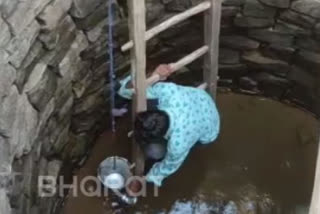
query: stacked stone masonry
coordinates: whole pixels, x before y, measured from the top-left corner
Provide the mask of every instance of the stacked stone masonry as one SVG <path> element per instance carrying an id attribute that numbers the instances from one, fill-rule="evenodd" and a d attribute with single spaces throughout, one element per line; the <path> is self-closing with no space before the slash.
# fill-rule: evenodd
<path id="1" fill-rule="evenodd" d="M 13 213 L 22 214 L 53 213 L 56 207 L 57 198 L 39 198 L 37 194 L 37 175 L 51 175 L 57 177 L 65 163 L 78 164 L 87 153 L 94 139 L 108 123 L 107 116 L 109 111 L 108 96 L 108 83 L 107 20 L 107 1 L 99 0 L 0 0 L 0 66 L 0 206 L 1 213 L 9 214 Z M 221 32 L 220 69 L 220 85 L 230 87 L 236 90 L 248 91 L 274 97 L 283 100 L 292 100 L 320 115 L 320 1 L 313 0 L 224 0 Z M 167 31 L 148 43 L 148 56 L 151 68 L 158 63 L 175 61 L 203 44 L 203 34 L 202 17 L 198 16 Z M 119 0 L 115 12 L 115 19 L 113 24 L 115 28 L 115 54 L 117 77 L 121 77 L 130 69 L 129 53 L 120 53 L 119 46 L 128 40 L 127 12 L 125 0 Z M 202 1 L 200 0 L 147 0 L 147 23 L 149 27 Z M 196 62 L 183 70 L 198 70 L 201 75 L 201 62 Z"/>
<path id="2" fill-rule="evenodd" d="M 284 100 L 291 100 L 313 112 L 320 116 L 320 74 L 319 70 L 320 56 L 320 39 L 318 30 L 320 19 L 319 15 L 320 11 L 320 2 L 316 0 L 243 0 L 245 1 L 223 0 L 224 11 L 228 11 L 232 10 L 237 12 L 228 14 L 224 13 L 222 21 L 221 49 L 225 50 L 232 50 L 240 54 L 240 60 L 237 54 L 220 55 L 220 70 L 221 84 L 224 85 L 232 84 L 233 88 L 251 91 Z M 234 60 L 230 60 L 231 56 Z M 229 63 L 237 61 L 237 63 Z"/>

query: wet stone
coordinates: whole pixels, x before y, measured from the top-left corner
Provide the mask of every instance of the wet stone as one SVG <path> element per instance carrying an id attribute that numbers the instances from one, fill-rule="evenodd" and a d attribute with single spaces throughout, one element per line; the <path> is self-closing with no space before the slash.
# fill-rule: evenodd
<path id="1" fill-rule="evenodd" d="M 263 42 L 276 45 L 286 46 L 290 46 L 293 44 L 294 36 L 289 34 L 286 31 L 285 33 L 270 29 L 259 29 L 257 30 L 249 30 L 249 32 L 248 34 L 250 38 L 258 40 L 262 42 Z"/>
<path id="2" fill-rule="evenodd" d="M 90 120 L 90 118 L 97 118 L 102 115 L 104 115 L 97 111 L 94 113 L 81 115 L 77 115 L 77 117 L 73 117 L 72 120 L 72 131 L 77 134 L 83 133 L 95 129 L 98 125 L 97 121 Z M 100 108 L 104 107 L 105 106 L 100 106 Z"/>
<path id="3" fill-rule="evenodd" d="M 85 70 L 86 74 L 81 80 L 76 80 L 78 81 L 74 82 L 72 89 L 74 94 L 77 99 L 82 97 L 84 94 L 86 90 L 90 85 L 91 84 L 93 79 L 91 70 L 89 69 L 87 69 Z M 102 84 L 98 84 L 98 88 L 103 87 L 103 85 L 105 81 L 104 80 Z"/>
<path id="4" fill-rule="evenodd" d="M 57 89 L 55 95 L 55 101 L 56 109 L 60 109 L 68 100 L 72 95 L 73 97 L 72 88 L 72 77 L 70 76 L 65 76 L 65 77 L 57 79 Z"/>
<path id="5" fill-rule="evenodd" d="M 244 36 L 233 35 L 231 36 L 222 36 L 220 40 L 222 47 L 228 47 L 233 49 L 242 50 L 253 50 L 258 48 L 260 44 L 256 41 L 248 38 Z"/>
<path id="6" fill-rule="evenodd" d="M 274 23 L 274 19 L 270 18 L 266 19 L 260 18 L 251 17 L 239 15 L 235 18 L 234 22 L 235 26 L 241 27 L 254 28 L 258 28 L 271 27 Z"/>
<path id="7" fill-rule="evenodd" d="M 167 4 L 173 1 L 174 0 L 162 0 L 160 1 L 164 4 Z"/>
<path id="8" fill-rule="evenodd" d="M 311 73 L 306 70 L 302 68 L 297 66 L 293 66 L 292 70 L 289 72 L 287 77 L 289 81 L 290 80 L 293 81 L 304 87 L 311 88 L 311 90 L 314 86 L 316 82 L 316 80 L 315 76 L 311 74 Z"/>
<path id="9" fill-rule="evenodd" d="M 62 121 L 74 112 L 71 111 L 73 110 L 74 98 L 73 96 L 70 96 L 68 100 L 63 104 L 56 114 L 56 117 L 57 121 Z"/>
<path id="10" fill-rule="evenodd" d="M 1 48 L 5 47 L 10 40 L 11 38 L 11 34 L 9 28 L 9 27 L 0 16 L 0 30 L 1 28 L 0 35 L 0 48 Z"/>
<path id="11" fill-rule="evenodd" d="M 161 2 L 152 0 L 147 0 L 146 2 L 146 6 L 147 10 L 146 15 L 147 24 L 149 24 L 153 22 L 158 19 L 164 14 L 165 14 L 165 7 Z"/>
<path id="12" fill-rule="evenodd" d="M 300 49 L 308 50 L 316 52 L 320 52 L 320 45 L 319 41 L 316 40 L 310 37 L 306 37 L 300 36 L 296 38 L 295 46 Z"/>
<path id="13" fill-rule="evenodd" d="M 76 27 L 70 16 L 66 16 L 57 28 L 57 30 L 49 34 L 44 35 L 43 34 L 41 38 L 44 43 L 45 43 L 46 47 L 47 48 L 51 50 L 44 56 L 43 61 L 50 65 L 54 67 L 58 65 L 59 62 L 63 59 L 65 55 L 68 51 L 69 50 L 72 43 L 76 37 Z"/>
<path id="14" fill-rule="evenodd" d="M 81 114 L 83 113 L 88 114 L 92 113 L 99 108 L 99 106 L 103 105 L 105 103 L 104 98 L 100 92 L 99 90 L 98 92 L 94 93 L 82 98 L 83 99 L 76 100 L 75 104 L 75 108 L 73 109 L 73 113 L 74 115 Z"/>
<path id="15" fill-rule="evenodd" d="M 88 47 L 88 42 L 86 37 L 83 33 L 82 31 L 78 31 L 75 39 L 72 43 L 69 50 L 68 51 L 65 56 L 59 64 L 59 74 L 63 77 L 67 76 L 71 78 L 71 80 L 74 80 L 75 78 L 79 78 L 80 72 L 84 66 L 85 62 L 82 61 L 80 57 L 80 53 Z"/>
<path id="16" fill-rule="evenodd" d="M 268 71 L 272 72 L 281 76 L 285 76 L 288 71 L 289 71 L 290 67 L 288 63 L 284 61 L 273 59 L 263 56 L 258 52 L 246 52 L 242 57 L 243 60 L 248 63 L 249 68 L 251 68 L 254 70 Z"/>
<path id="17" fill-rule="evenodd" d="M 290 0 L 259 0 L 263 3 L 269 6 L 280 8 L 289 8 L 290 4 Z"/>
<path id="18" fill-rule="evenodd" d="M 76 139 L 72 139 L 76 142 L 74 147 L 73 147 L 71 152 L 70 153 L 70 157 L 74 163 L 82 159 L 84 155 L 86 155 L 88 148 L 88 142 L 91 140 L 89 140 L 87 135 L 85 134 L 80 134 L 73 137 Z"/>
<path id="19" fill-rule="evenodd" d="M 298 0 L 293 2 L 291 6 L 292 10 L 294 10 L 300 13 L 305 14 L 309 16 L 313 17 L 317 19 L 320 19 L 320 2 L 317 0 Z"/>
<path id="20" fill-rule="evenodd" d="M 44 31 L 49 31 L 54 30 L 59 23 L 66 15 L 71 6 L 72 0 L 55 0 L 55 1 L 51 3 L 38 15 L 37 19 L 39 22 L 41 26 L 41 30 Z"/>
<path id="21" fill-rule="evenodd" d="M 167 40 L 170 40 L 175 38 L 180 35 L 187 34 L 189 31 L 190 33 L 190 26 L 193 25 L 192 20 L 189 19 L 185 21 L 176 25 L 175 26 L 174 28 L 170 28 L 164 32 L 159 35 L 159 38 Z M 172 14 L 167 14 L 169 15 L 165 15 L 164 17 L 160 19 L 159 24 L 164 21 L 172 17 Z"/>
<path id="22" fill-rule="evenodd" d="M 50 135 L 50 142 L 52 143 L 53 147 L 53 154 L 57 154 L 65 158 L 68 154 L 65 154 L 64 151 L 65 147 L 67 144 L 69 140 L 69 134 L 70 126 L 69 124 L 65 126 L 60 126 L 58 130 L 57 128 L 55 132 L 51 137 Z"/>
<path id="23" fill-rule="evenodd" d="M 47 166 L 47 173 L 48 171 L 47 175 L 50 176 L 57 178 L 59 174 L 60 170 L 62 166 L 62 161 L 58 160 L 52 160 L 54 161 L 50 161 Z"/>
<path id="24" fill-rule="evenodd" d="M 275 30 L 280 32 L 289 33 L 296 36 L 308 36 L 312 34 L 312 33 L 310 29 L 306 29 L 283 21 L 279 20 L 276 24 L 274 28 Z"/>
<path id="25" fill-rule="evenodd" d="M 240 61 L 240 53 L 231 49 L 221 48 L 219 54 L 219 63 L 224 64 L 238 64 Z"/>
<path id="26" fill-rule="evenodd" d="M 38 63 L 34 70 L 32 72 L 29 78 L 28 77 L 28 81 L 25 86 L 25 92 L 27 92 L 31 90 L 33 88 L 39 83 L 41 79 L 43 74 L 45 73 L 47 69 L 47 65 L 43 63 Z"/>
<path id="27" fill-rule="evenodd" d="M 294 53 L 295 53 L 295 49 L 291 47 L 288 47 L 276 45 L 270 45 L 262 48 L 262 54 L 268 57 L 275 59 L 280 59 L 286 61 L 291 61 L 292 58 Z"/>
<path id="28" fill-rule="evenodd" d="M 9 61 L 17 68 L 19 68 L 27 55 L 32 45 L 36 39 L 40 30 L 40 28 L 39 24 L 35 21 L 34 21 L 20 34 L 13 38 L 6 49 L 10 54 Z"/>
<path id="29" fill-rule="evenodd" d="M 191 7 L 192 5 L 192 1 L 190 0 L 174 0 L 172 1 L 166 5 L 166 9 L 169 11 L 174 12 L 182 12 Z"/>
<path id="30" fill-rule="evenodd" d="M 219 76 L 222 78 L 227 78 L 229 79 L 238 78 L 242 76 L 247 74 L 248 73 L 248 69 L 247 65 L 243 64 L 236 64 L 232 65 L 222 64 L 220 65 L 219 66 Z"/>
<path id="31" fill-rule="evenodd" d="M 305 50 L 300 50 L 297 55 L 295 61 L 297 63 L 304 67 L 309 69 L 312 70 L 318 70 L 320 65 L 320 53 L 317 53 Z"/>
<path id="32" fill-rule="evenodd" d="M 21 185 L 23 193 L 22 195 L 19 188 L 16 189 L 16 195 L 19 196 L 24 196 L 28 198 L 33 198 L 33 185 L 34 179 L 33 181 L 35 174 L 34 174 L 36 167 L 36 157 L 32 152 L 31 154 L 27 156 L 22 158 L 20 161 L 16 161 L 13 165 L 16 172 L 22 173 L 22 179 Z M 24 198 L 19 205 L 21 211 L 24 209 L 29 210 L 24 206 L 28 206 L 28 203 Z M 16 163 L 19 162 L 21 163 Z"/>
<path id="33" fill-rule="evenodd" d="M 249 16 L 260 18 L 272 18 L 274 17 L 276 13 L 276 9 L 268 6 L 266 6 L 261 3 L 257 0 L 247 0 L 244 6 L 244 10 L 243 11 L 244 15 Z"/>
<path id="34" fill-rule="evenodd" d="M 35 17 L 40 14 L 40 13 L 44 8 L 51 0 L 34 0 L 32 1 L 19 1 L 13 13 L 7 19 L 11 26 L 13 31 L 16 36 L 19 36 L 25 28 L 30 28 L 30 24 L 34 21 Z M 22 34 L 25 36 L 25 33 Z"/>
<path id="35" fill-rule="evenodd" d="M 8 118 L 11 119 L 13 123 L 8 136 L 10 136 L 9 141 L 12 147 L 12 151 L 15 151 L 11 155 L 16 158 L 20 158 L 31 151 L 31 149 L 35 142 L 36 127 L 38 122 L 38 112 L 33 108 L 25 94 L 19 95 L 17 90 L 15 86 L 13 86 L 12 89 L 11 99 L 14 99 L 16 104 L 14 109 L 12 105 L 10 105 L 12 115 Z"/>
<path id="36" fill-rule="evenodd" d="M 0 64 L 1 65 L 0 74 L 0 102 L 2 102 L 2 99 L 9 94 L 11 85 L 12 85 L 16 78 L 16 71 L 11 65 L 6 63 L 7 64 Z"/>
<path id="37" fill-rule="evenodd" d="M 20 93 L 23 91 L 23 88 L 25 84 L 28 79 L 30 74 L 42 56 L 42 55 L 44 52 L 45 51 L 42 44 L 39 40 L 36 40 L 33 44 L 25 59 L 23 61 L 20 68 L 18 69 L 17 70 L 17 78 L 15 82 L 17 86 Z"/>
<path id="38" fill-rule="evenodd" d="M 6 18 L 10 16 L 16 8 L 19 2 L 19 0 L 1 0 L 0 5 L 0 11 L 3 17 Z"/>
<path id="39" fill-rule="evenodd" d="M 26 57 L 23 61 L 21 65 L 20 69 L 26 69 L 30 67 L 30 65 L 36 61 L 37 61 L 41 58 L 44 51 L 43 45 L 42 45 L 41 41 L 37 40 L 32 44 L 32 45 Z"/>
<path id="40" fill-rule="evenodd" d="M 245 2 L 245 0 L 223 0 L 222 2 L 223 6 L 242 6 Z"/>
<path id="41" fill-rule="evenodd" d="M 280 97 L 290 88 L 292 84 L 288 79 L 279 77 L 266 72 L 257 72 L 252 76 L 253 78 L 254 79 L 259 82 L 259 89 L 263 90 L 265 94 L 265 95 L 273 97 Z"/>
<path id="42" fill-rule="evenodd" d="M 72 42 L 72 40 L 70 41 L 67 39 L 72 32 L 75 32 L 75 25 L 72 20 L 71 17 L 66 16 L 59 24 L 55 29 L 54 31 L 42 31 L 39 37 L 39 38 L 43 43 L 46 49 L 51 50 L 58 49 L 59 47 L 59 43 L 65 40 L 69 42 L 68 43 Z"/>
<path id="43" fill-rule="evenodd" d="M 1 119 L 0 122 L 1 132 L 1 136 L 5 137 L 8 141 L 11 136 L 11 131 L 13 128 L 14 122 L 17 114 L 18 98 L 18 92 L 15 86 L 10 86 L 8 95 L 3 99 L 0 108 L 0 115 Z"/>
<path id="44" fill-rule="evenodd" d="M 320 40 L 320 23 L 318 23 L 315 27 L 315 33 L 318 39 Z"/>
<path id="45" fill-rule="evenodd" d="M 58 200 L 59 199 L 55 199 L 55 201 L 52 197 L 46 198 L 40 198 L 40 202 L 37 208 L 38 213 L 34 213 L 37 214 L 49 214 L 53 211 L 50 210 L 56 210 L 57 208 L 57 204 L 56 204 Z"/>
<path id="46" fill-rule="evenodd" d="M 40 111 L 39 118 L 39 122 L 37 128 L 37 133 L 38 139 L 40 139 L 42 138 L 44 134 L 44 130 L 48 122 L 48 120 L 54 111 L 55 109 L 55 100 L 53 97 L 48 103 L 45 108 L 41 113 Z"/>
<path id="47" fill-rule="evenodd" d="M 218 82 L 218 86 L 221 87 L 232 87 L 234 83 L 233 80 L 234 79 L 219 79 Z"/>
<path id="48" fill-rule="evenodd" d="M 104 33 L 106 33 L 107 24 L 107 20 L 105 19 L 100 22 L 93 28 L 91 30 L 87 30 L 86 33 L 87 36 L 89 41 L 93 43 L 97 41 L 103 34 Z"/>
<path id="49" fill-rule="evenodd" d="M 9 59 L 9 54 L 6 50 L 0 49 L 0 64 L 4 64 L 8 63 Z"/>
<path id="50" fill-rule="evenodd" d="M 6 187 L 6 182 L 4 182 L 4 176 L 8 177 L 10 172 L 11 174 L 11 164 L 10 149 L 10 145 L 5 137 L 0 135 L 0 172 L 2 172 L 3 174 L 0 174 L 0 188 Z M 4 173 L 8 173 L 8 175 L 3 175 L 5 174 Z"/>
<path id="51" fill-rule="evenodd" d="M 52 70 L 48 69 L 46 65 L 43 65 L 39 64 L 39 65 L 35 67 L 34 71 L 31 73 L 30 78 L 36 79 L 35 75 L 39 76 L 37 77 L 38 81 L 33 83 L 27 83 L 25 91 L 27 94 L 30 101 L 37 110 L 42 111 L 43 111 L 53 96 L 57 87 L 57 84 L 56 75 Z"/>
<path id="52" fill-rule="evenodd" d="M 314 97 L 312 93 L 312 89 L 309 88 L 311 87 L 306 87 L 300 84 L 295 84 L 286 95 L 286 99 L 292 100 L 295 103 L 311 111 L 313 110 L 314 100 L 315 97 Z"/>
<path id="53" fill-rule="evenodd" d="M 179 37 L 174 38 L 165 44 L 172 48 L 177 54 L 181 54 L 183 55 L 188 53 L 200 47 L 196 44 L 201 44 L 203 40 L 203 38 L 201 34 L 199 34 L 199 29 L 197 28 L 191 28 L 188 32 L 188 33 L 183 36 L 181 35 L 177 36 Z M 157 44 L 158 41 L 155 40 L 154 42 L 156 42 L 153 44 Z M 177 47 L 179 50 L 179 51 L 176 49 Z M 167 56 L 169 55 L 165 56 L 163 57 L 169 57 Z M 176 59 L 171 59 L 174 60 L 178 60 Z"/>
<path id="54" fill-rule="evenodd" d="M 87 95 L 95 92 L 99 90 L 103 87 L 108 87 L 104 84 L 108 83 L 108 79 L 107 81 L 105 77 L 106 73 L 106 70 L 108 70 L 109 62 L 106 62 L 94 70 L 93 71 L 92 76 L 92 80 L 87 88 L 85 89 L 84 94 L 85 95 Z M 121 62 L 118 66 L 117 64 L 116 70 L 117 76 L 122 76 L 126 73 L 127 73 L 130 68 L 130 62 L 128 58 L 126 56 L 125 58 L 120 55 L 120 57 L 116 57 L 116 61 L 117 59 Z"/>
<path id="55" fill-rule="evenodd" d="M 7 193 L 5 189 L 1 188 L 0 191 L 0 212 L 4 214 L 8 214 L 11 213 L 11 209 L 8 196 L 7 197 Z"/>
<path id="56" fill-rule="evenodd" d="M 234 24 L 234 17 L 230 18 L 229 16 L 228 18 L 224 19 L 221 20 L 221 26 L 220 31 L 221 35 L 233 35 L 238 33 L 238 29 L 234 27 L 233 22 Z"/>
<path id="57" fill-rule="evenodd" d="M 241 10 L 241 8 L 240 7 L 230 6 L 225 6 L 223 7 L 222 8 L 222 19 L 233 17 L 235 17 Z"/>
<path id="58" fill-rule="evenodd" d="M 87 16 L 93 12 L 94 12 L 96 8 L 104 2 L 105 1 L 99 0 L 93 0 L 89 1 L 85 0 L 73 0 L 73 4 L 70 12 L 72 16 L 76 17 L 77 18 L 83 18 Z"/>
<path id="59" fill-rule="evenodd" d="M 81 18 L 75 18 L 75 22 L 77 26 L 78 29 L 89 30 L 93 29 L 93 28 L 107 17 L 107 4 L 105 3 L 101 5 L 100 5 L 93 13 L 85 17 Z M 115 19 L 118 19 L 119 17 L 119 11 L 115 9 L 114 14 Z"/>
<path id="60" fill-rule="evenodd" d="M 309 16 L 301 14 L 291 10 L 287 10 L 280 14 L 279 20 L 283 20 L 293 24 L 306 28 L 313 28 L 314 24 L 315 26 L 316 21 L 315 19 Z"/>
<path id="61" fill-rule="evenodd" d="M 258 82 L 253 79 L 249 77 L 241 77 L 239 80 L 239 84 L 242 89 L 249 90 L 253 90 L 258 86 Z"/>

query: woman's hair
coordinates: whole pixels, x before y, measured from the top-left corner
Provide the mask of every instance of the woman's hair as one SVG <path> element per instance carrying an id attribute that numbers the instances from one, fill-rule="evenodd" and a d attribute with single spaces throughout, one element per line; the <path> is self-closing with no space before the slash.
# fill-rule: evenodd
<path id="1" fill-rule="evenodd" d="M 169 128 L 169 117 L 167 113 L 163 111 L 159 110 L 149 110 L 151 111 L 146 111 L 138 114 L 135 121 L 135 129 L 134 131 L 137 142 L 142 143 L 142 142 L 147 143 L 151 142 L 156 139 L 159 139 L 164 138 Z"/>

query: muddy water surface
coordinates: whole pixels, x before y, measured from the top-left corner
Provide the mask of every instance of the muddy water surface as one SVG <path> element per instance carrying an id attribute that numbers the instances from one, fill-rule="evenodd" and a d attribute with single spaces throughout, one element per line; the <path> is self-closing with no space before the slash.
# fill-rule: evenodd
<path id="1" fill-rule="evenodd" d="M 311 196 L 317 147 L 317 133 L 319 129 L 317 120 L 307 113 L 271 100 L 258 97 L 230 94 L 223 94 L 218 97 L 218 104 L 222 120 L 222 127 L 220 137 L 215 143 L 205 146 L 196 146 L 180 170 L 164 182 L 164 186 L 159 190 L 159 197 L 152 197 L 152 188 L 149 188 L 148 197 L 141 198 L 137 206 L 126 212 L 131 213 L 187 214 L 200 213 L 228 214 L 243 213 L 254 213 L 271 214 L 275 213 L 302 214 L 306 212 Z M 126 136 L 130 123 L 124 120 L 118 122 L 118 131 L 115 137 L 109 132 L 104 133 L 98 141 L 89 159 L 83 168 L 75 172 L 79 179 L 89 175 L 95 175 L 97 167 L 102 160 L 111 155 L 128 156 L 130 143 Z M 86 197 L 81 194 L 77 197 L 69 197 L 64 208 L 64 214 L 105 214 L 100 197 Z"/>

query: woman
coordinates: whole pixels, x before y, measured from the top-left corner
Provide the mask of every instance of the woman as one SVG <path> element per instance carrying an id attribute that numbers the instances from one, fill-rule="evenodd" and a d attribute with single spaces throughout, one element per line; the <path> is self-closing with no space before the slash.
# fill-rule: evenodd
<path id="1" fill-rule="evenodd" d="M 144 142 L 144 146 L 153 142 L 153 140 L 161 139 L 160 142 L 166 142 L 166 153 L 163 160 L 154 164 L 146 176 L 147 181 L 153 183 L 157 186 L 161 186 L 164 179 L 177 171 L 183 163 L 192 147 L 198 142 L 205 144 L 213 142 L 218 136 L 220 128 L 220 118 L 215 103 L 211 97 L 206 91 L 192 87 L 181 86 L 173 83 L 159 82 L 147 88 L 147 99 L 158 99 L 158 110 L 152 110 L 139 113 L 136 118 L 134 131 L 137 142 Z M 119 95 L 128 99 L 132 98 L 133 92 L 130 76 L 121 81 L 121 87 L 118 92 Z M 170 65 L 160 65 L 153 73 L 160 75 L 161 80 L 165 80 L 172 72 Z"/>

